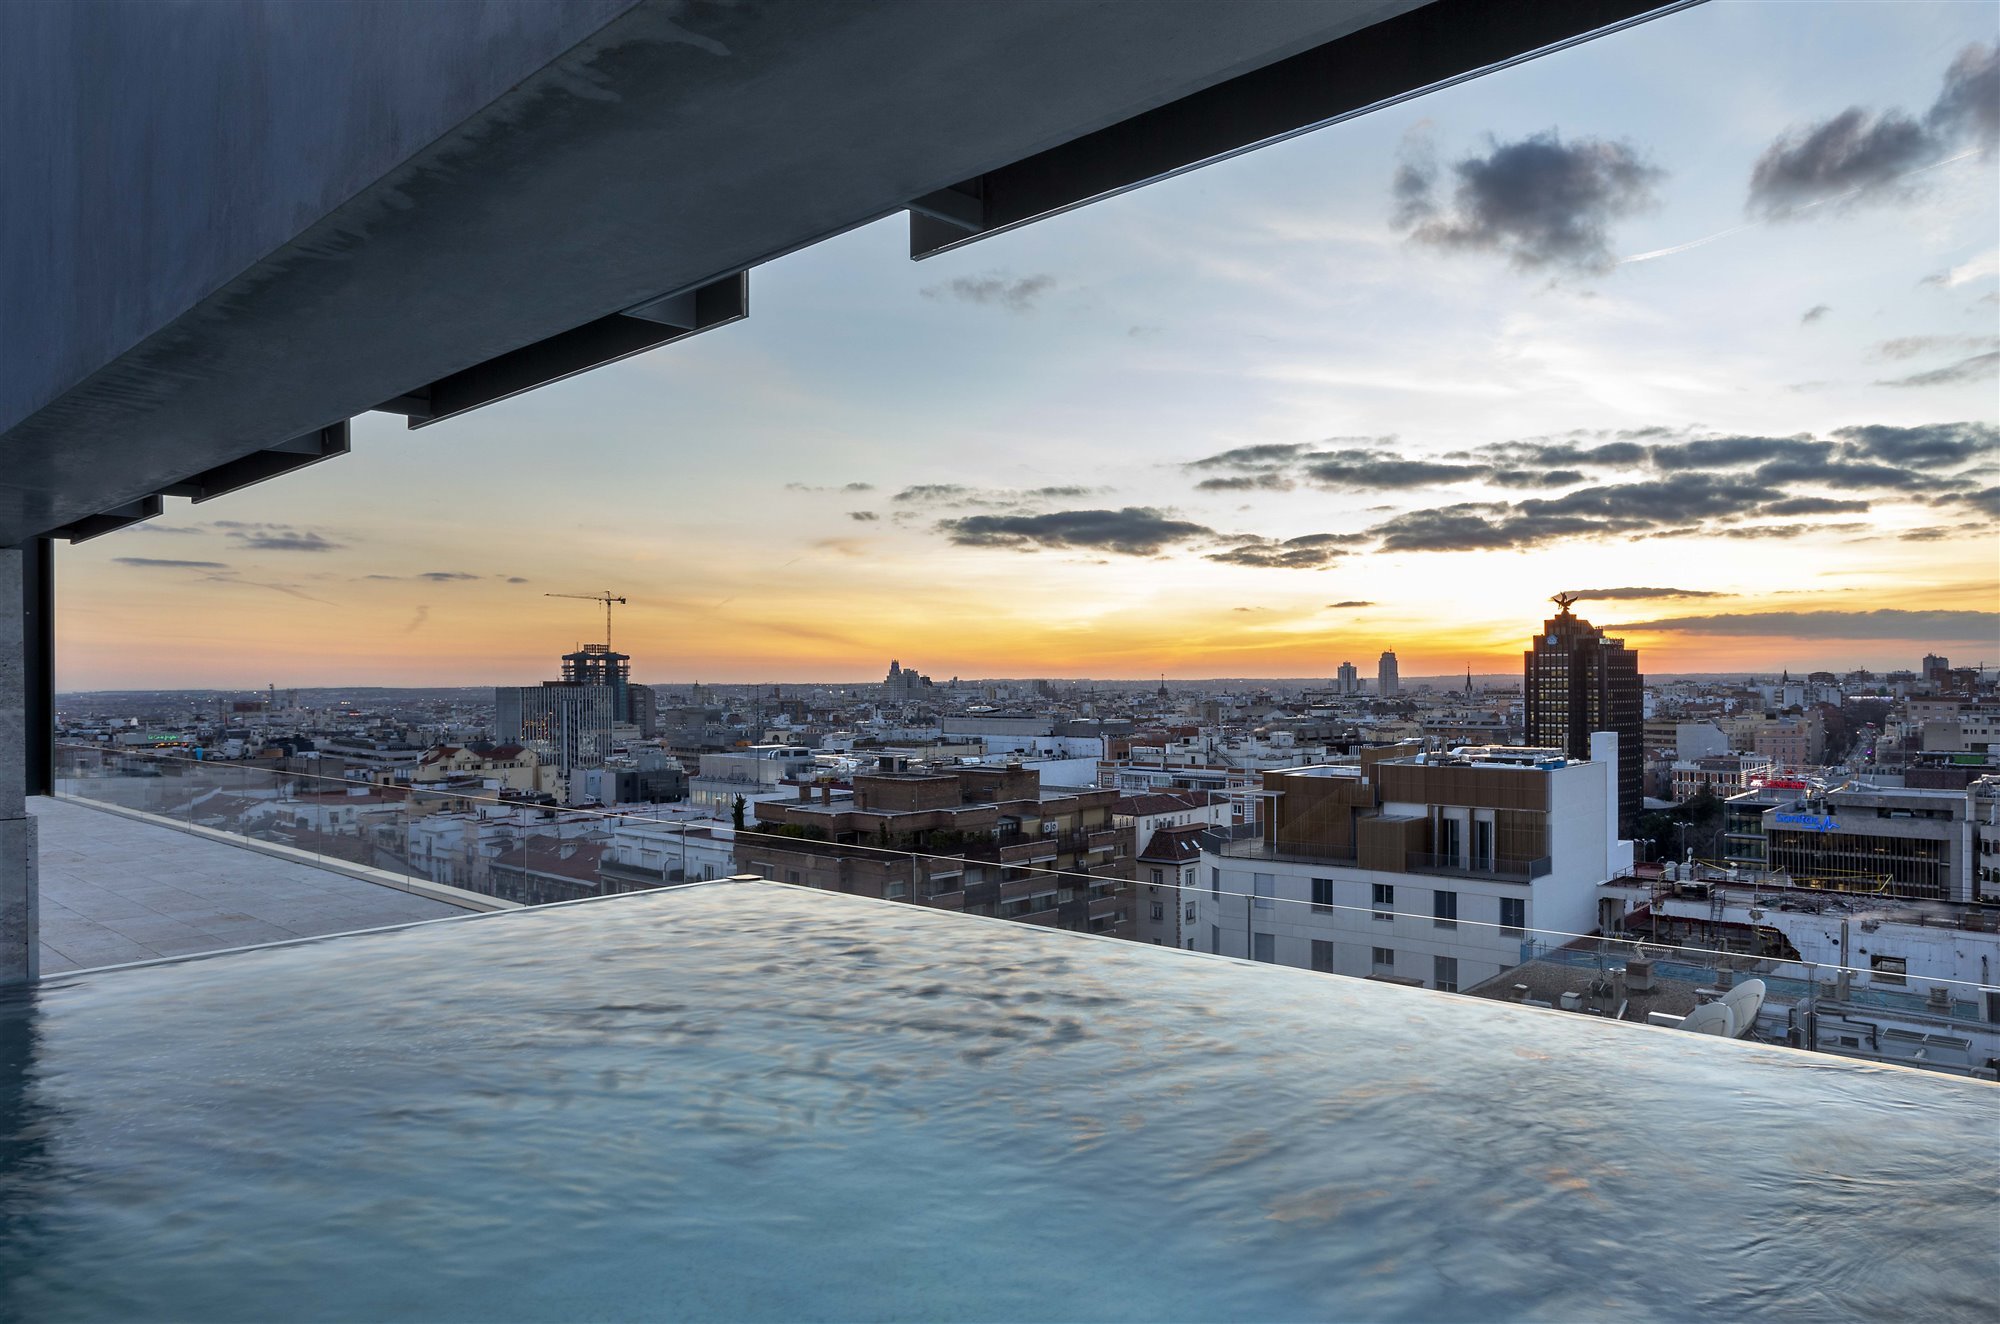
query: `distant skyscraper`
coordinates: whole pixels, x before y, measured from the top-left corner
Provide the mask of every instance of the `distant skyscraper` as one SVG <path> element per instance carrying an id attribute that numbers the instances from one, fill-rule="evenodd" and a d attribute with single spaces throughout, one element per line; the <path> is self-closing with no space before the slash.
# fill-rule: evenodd
<path id="1" fill-rule="evenodd" d="M 630 656 L 610 650 L 609 645 L 593 644 L 582 645 L 581 650 L 562 656 L 562 681 L 568 684 L 597 685 L 609 688 L 613 697 L 613 719 L 622 722 L 636 722 L 629 705 Z"/>
<path id="2" fill-rule="evenodd" d="M 1342 662 L 1337 671 L 1336 693 L 1343 695 L 1352 695 L 1361 692 L 1361 683 L 1358 676 L 1358 670 L 1352 662 Z"/>
<path id="3" fill-rule="evenodd" d="M 1642 682 L 1636 652 L 1570 612 L 1571 596 L 1557 595 L 1559 614 L 1545 622 L 1531 649 L 1524 652 L 1525 731 L 1527 744 L 1562 749 L 1573 758 L 1589 758 L 1591 732 L 1610 731 L 1618 735 L 1618 809 L 1621 834 L 1628 835 L 1641 807 L 1643 715 Z"/>
<path id="4" fill-rule="evenodd" d="M 495 688 L 496 734 L 501 741 L 527 744 L 549 759 L 565 778 L 575 769 L 602 766 L 610 751 L 614 696 L 608 686 L 547 682 L 540 686 Z"/>
<path id="5" fill-rule="evenodd" d="M 1949 679 L 1950 665 L 1948 658 L 1936 655 L 1926 655 L 1922 662 L 1922 675 L 1925 680 L 1938 684 L 1943 684 Z"/>
<path id="6" fill-rule="evenodd" d="M 1400 684 L 1397 657 L 1393 651 L 1385 651 L 1380 657 L 1378 664 L 1378 694 L 1383 697 L 1390 697 L 1400 693 Z"/>

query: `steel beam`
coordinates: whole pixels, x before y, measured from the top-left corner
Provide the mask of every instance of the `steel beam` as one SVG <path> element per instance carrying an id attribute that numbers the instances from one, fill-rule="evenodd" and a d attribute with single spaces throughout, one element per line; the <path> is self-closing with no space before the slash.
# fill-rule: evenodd
<path id="1" fill-rule="evenodd" d="M 414 430 L 748 316 L 748 272 L 739 272 L 690 290 L 662 296 L 470 367 L 378 406 L 379 411 L 404 414 Z"/>
<path id="2" fill-rule="evenodd" d="M 22 636 L 23 640 L 23 725 L 24 795 L 49 795 L 54 790 L 53 721 L 54 652 L 54 550 L 51 538 L 32 538 L 21 545 Z"/>
<path id="3" fill-rule="evenodd" d="M 48 531 L 41 536 L 46 539 L 63 538 L 73 544 L 99 537 L 161 514 L 164 507 L 161 495 L 153 494 L 107 511 L 84 517 L 62 527 Z"/>
<path id="4" fill-rule="evenodd" d="M 163 489 L 161 495 L 186 497 L 199 503 L 290 472 L 332 457 L 349 453 L 351 446 L 351 426 L 347 419 L 305 435 L 210 469 Z"/>
<path id="5" fill-rule="evenodd" d="M 1375 110 L 1700 3 L 1696 0 L 1438 0 L 908 203 L 910 255 L 918 260 L 1265 145 Z"/>

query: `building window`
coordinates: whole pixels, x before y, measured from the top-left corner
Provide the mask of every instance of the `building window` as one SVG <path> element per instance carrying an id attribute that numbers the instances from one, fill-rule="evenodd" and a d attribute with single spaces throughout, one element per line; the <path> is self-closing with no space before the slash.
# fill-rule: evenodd
<path id="1" fill-rule="evenodd" d="M 1373 916 L 1375 920 L 1393 922 L 1394 886 L 1376 883 L 1372 885 L 1372 902 L 1374 909 Z"/>
<path id="2" fill-rule="evenodd" d="M 1311 880 L 1311 903 L 1313 911 L 1322 912 L 1330 912 L 1333 908 L 1333 879 L 1315 878 Z"/>
<path id="3" fill-rule="evenodd" d="M 896 881 L 887 883 L 885 894 L 888 899 L 903 899 L 907 897 L 909 889 L 907 883 Z"/>
<path id="4" fill-rule="evenodd" d="M 1440 818 L 1437 823 L 1438 833 L 1438 848 L 1437 853 L 1440 863 L 1455 864 L 1459 862 L 1459 852 L 1460 841 L 1458 820 L 1451 818 Z"/>
<path id="5" fill-rule="evenodd" d="M 1525 927 L 1525 900 L 1520 898 L 1500 898 L 1499 904 L 1500 928 L 1505 935 L 1521 937 Z"/>
<path id="6" fill-rule="evenodd" d="M 1211 867 L 1211 894 L 1219 897 L 1221 892 L 1221 886 L 1220 871 L 1219 867 Z"/>
<path id="7" fill-rule="evenodd" d="M 1192 901 L 1188 901 L 1185 907 L 1185 919 L 1192 922 L 1196 917 L 1196 904 Z"/>
<path id="8" fill-rule="evenodd" d="M 1154 902 L 1151 906 L 1151 919 L 1156 922 L 1164 919 L 1164 911 L 1162 903 Z"/>
<path id="9" fill-rule="evenodd" d="M 1186 940 L 1186 950 L 1191 951 L 1195 950 L 1195 941 L 1192 937 Z"/>
<path id="10" fill-rule="evenodd" d="M 1325 940 L 1311 940 L 1311 968 L 1316 972 L 1333 973 L 1333 942 Z"/>
<path id="11" fill-rule="evenodd" d="M 786 870 L 786 882 L 792 884 L 797 884 L 800 880 L 800 875 L 798 870 Z"/>
<path id="12" fill-rule="evenodd" d="M 1907 963 L 1905 958 L 1876 955 L 1871 958 L 1871 964 L 1874 982 L 1885 984 L 1902 985 L 1906 983 Z"/>
<path id="13" fill-rule="evenodd" d="M 1434 927 L 1456 929 L 1458 893 L 1451 891 L 1437 890 L 1433 892 L 1434 902 L 1433 909 Z"/>
<path id="14" fill-rule="evenodd" d="M 1275 875 L 1261 874 L 1253 874 L 1253 890 L 1255 897 L 1255 909 L 1274 909 Z"/>
<path id="15" fill-rule="evenodd" d="M 1266 963 L 1275 963 L 1274 935 L 1270 933 L 1255 933 L 1253 937 L 1253 960 Z"/>
<path id="16" fill-rule="evenodd" d="M 1456 957 L 1436 956 L 1434 960 L 1434 985 L 1438 991 L 1458 992 L 1458 961 Z"/>
<path id="17" fill-rule="evenodd" d="M 1210 929 L 1210 954 L 1220 954 L 1220 932 L 1219 925 L 1211 924 Z"/>
<path id="18" fill-rule="evenodd" d="M 1161 869 L 1150 869 L 1150 884 L 1156 888 L 1163 882 L 1163 874 Z"/>
<path id="19" fill-rule="evenodd" d="M 1372 950 L 1372 964 L 1376 972 L 1392 971 L 1395 963 L 1395 954 L 1393 949 L 1375 946 Z"/>

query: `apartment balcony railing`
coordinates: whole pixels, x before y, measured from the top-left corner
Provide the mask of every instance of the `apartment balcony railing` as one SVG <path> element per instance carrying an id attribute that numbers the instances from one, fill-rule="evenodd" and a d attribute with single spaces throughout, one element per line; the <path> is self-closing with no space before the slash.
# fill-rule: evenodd
<path id="1" fill-rule="evenodd" d="M 1284 862 L 1354 866 L 1358 861 L 1354 848 L 1308 847 L 1297 844 L 1274 844 L 1255 836 L 1234 840 L 1214 838 L 1211 834 L 1210 840 L 1216 843 L 1209 848 L 1225 858 Z"/>
<path id="2" fill-rule="evenodd" d="M 1436 853 L 1414 852 L 1406 856 L 1406 870 L 1415 873 L 1525 883 L 1550 874 L 1553 861 L 1548 856 L 1529 860 L 1497 858 L 1489 862 L 1476 862 L 1464 857 Z"/>

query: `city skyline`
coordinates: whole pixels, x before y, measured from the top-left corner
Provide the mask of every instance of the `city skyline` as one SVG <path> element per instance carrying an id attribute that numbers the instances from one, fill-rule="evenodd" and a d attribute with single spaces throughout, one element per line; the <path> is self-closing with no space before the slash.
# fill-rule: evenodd
<path id="1" fill-rule="evenodd" d="M 912 265 L 893 217 L 759 269 L 750 320 L 411 435 L 379 413 L 356 420 L 354 455 L 58 554 L 60 689 L 531 683 L 556 653 L 602 637 L 597 609 L 544 593 L 622 593 L 614 638 L 647 682 L 872 682 L 888 656 L 916 659 L 934 676 L 1308 677 L 1394 649 L 1410 676 L 1511 673 L 1554 591 L 1584 591 L 1580 611 L 1639 651 L 1647 673 L 1911 668 L 1925 652 L 2000 661 L 1994 527 L 2000 232 L 1994 216 L 1991 16 L 1969 6 L 1824 7 L 1811 25 L 1773 7 L 1709 5 Z M 1726 65 L 1696 92 L 1680 74 Z"/>

